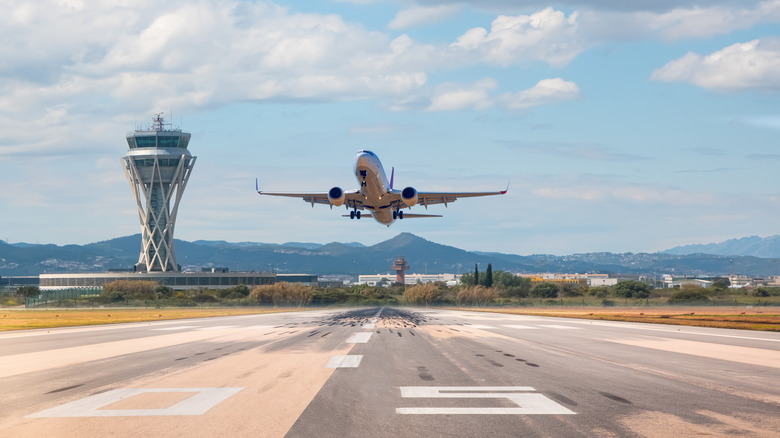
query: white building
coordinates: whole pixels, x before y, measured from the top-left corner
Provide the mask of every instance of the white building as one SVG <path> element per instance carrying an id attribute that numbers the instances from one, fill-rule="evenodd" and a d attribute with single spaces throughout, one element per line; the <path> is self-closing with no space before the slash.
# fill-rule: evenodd
<path id="1" fill-rule="evenodd" d="M 406 274 L 405 279 L 405 285 L 413 285 L 419 283 L 442 282 L 446 283 L 449 286 L 453 286 L 459 282 L 461 275 L 457 274 Z M 363 284 L 371 286 L 389 285 L 395 282 L 396 274 L 386 274 L 364 275 L 359 275 L 358 284 Z"/>

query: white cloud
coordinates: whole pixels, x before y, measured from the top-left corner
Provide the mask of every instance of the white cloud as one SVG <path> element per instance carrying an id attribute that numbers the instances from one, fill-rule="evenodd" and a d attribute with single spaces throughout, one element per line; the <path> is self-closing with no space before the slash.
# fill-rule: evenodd
<path id="1" fill-rule="evenodd" d="M 432 98 L 431 105 L 426 109 L 429 111 L 440 111 L 470 109 L 481 110 L 492 106 L 492 102 L 489 96 L 489 91 L 495 89 L 497 85 L 496 81 L 489 79 L 484 79 L 475 83 L 471 86 L 464 86 L 457 84 L 445 84 L 437 87 Z"/>
<path id="2" fill-rule="evenodd" d="M 579 88 L 574 82 L 566 81 L 560 78 L 554 78 L 540 80 L 533 88 L 516 93 L 505 93 L 498 99 L 503 105 L 510 109 L 524 109 L 554 102 L 579 99 L 580 95 Z"/>
<path id="3" fill-rule="evenodd" d="M 402 29 L 440 22 L 458 14 L 462 7 L 456 3 L 451 5 L 441 5 L 429 7 L 417 6 L 407 9 L 399 11 L 394 19 L 388 25 L 388 29 Z"/>
<path id="4" fill-rule="evenodd" d="M 584 34 L 592 38 L 606 40 L 616 40 L 628 38 L 659 38 L 666 41 L 694 38 L 706 38 L 715 35 L 727 34 L 740 29 L 747 29 L 763 22 L 780 22 L 780 0 L 768 0 L 755 5 L 740 4 L 739 8 L 728 2 L 723 5 L 713 4 L 707 7 L 696 5 L 685 7 L 680 6 L 658 11 L 643 10 L 627 12 L 618 10 L 605 11 L 595 10 L 582 10 L 580 23 Z"/>
<path id="5" fill-rule="evenodd" d="M 563 12 L 549 7 L 532 15 L 500 16 L 492 22 L 490 31 L 483 28 L 475 28 L 468 31 L 452 43 L 452 47 L 478 55 L 487 62 L 499 65 L 510 65 L 518 62 L 543 61 L 555 67 L 563 67 L 585 48 L 578 35 L 578 13 L 574 12 L 567 17 Z"/>
<path id="6" fill-rule="evenodd" d="M 652 72 L 651 79 L 666 82 L 687 82 L 704 88 L 719 91 L 754 90 L 780 90 L 780 39 L 765 39 L 734 44 L 707 56 L 703 56 L 690 52 L 681 58 L 670 62 L 664 66 Z"/>

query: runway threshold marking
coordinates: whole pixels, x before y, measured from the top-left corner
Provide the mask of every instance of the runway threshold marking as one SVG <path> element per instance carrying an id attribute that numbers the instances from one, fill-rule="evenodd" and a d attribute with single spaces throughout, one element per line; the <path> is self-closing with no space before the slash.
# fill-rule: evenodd
<path id="1" fill-rule="evenodd" d="M 362 326 L 363 329 L 374 329 L 376 326 L 376 324 L 374 323 L 367 323 Z"/>
<path id="2" fill-rule="evenodd" d="M 356 333 L 351 336 L 346 342 L 347 343 L 353 343 L 351 344 L 360 343 L 367 343 L 370 339 L 373 333 L 369 332 L 359 332 L 361 333 Z"/>
<path id="3" fill-rule="evenodd" d="M 116 389 L 82 399 L 26 416 L 26 418 L 98 417 L 156 416 L 201 415 L 244 388 L 226 387 L 224 388 L 151 388 L 129 389 Z M 172 406 L 162 409 L 100 409 L 107 406 L 135 396 L 150 393 L 193 393 L 193 395 Z"/>
<path id="4" fill-rule="evenodd" d="M 408 407 L 396 408 L 396 413 L 404 415 L 540 415 L 572 415 L 576 413 L 553 401 L 542 394 L 534 392 L 535 388 L 529 387 L 400 387 L 402 398 L 445 398 L 468 399 L 507 399 L 519 407 L 506 407 Z"/>
<path id="5" fill-rule="evenodd" d="M 329 360 L 325 367 L 328 368 L 354 368 L 359 367 L 361 361 L 364 355 L 335 355 Z"/>

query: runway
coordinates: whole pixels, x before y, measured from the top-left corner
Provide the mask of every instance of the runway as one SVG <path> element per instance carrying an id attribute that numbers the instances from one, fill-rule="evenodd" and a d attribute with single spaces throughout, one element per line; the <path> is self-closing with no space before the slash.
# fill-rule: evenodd
<path id="1" fill-rule="evenodd" d="M 633 437 L 714 436 L 777 437 L 780 431 L 780 334 L 775 333 L 497 314 L 418 308 L 376 308 L 326 310 L 1 333 L 0 343 L 0 430 L 8 437 L 214 437 L 537 437 Z"/>

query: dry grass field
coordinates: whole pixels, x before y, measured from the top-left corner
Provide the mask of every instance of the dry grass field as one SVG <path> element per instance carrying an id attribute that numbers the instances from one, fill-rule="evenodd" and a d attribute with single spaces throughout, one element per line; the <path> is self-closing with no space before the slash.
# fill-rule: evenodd
<path id="1" fill-rule="evenodd" d="M 163 309 L 84 309 L 72 310 L 64 309 L 38 310 L 0 309 L 0 331 L 80 326 L 117 323 L 126 323 L 223 316 L 285 312 L 301 310 L 297 308 L 167 308 Z"/>
<path id="2" fill-rule="evenodd" d="M 450 309 L 542 316 L 653 323 L 770 331 L 780 331 L 780 308 L 774 307 L 749 308 L 741 307 L 680 307 L 646 308 L 611 308 L 607 309 L 590 307 L 554 309 L 548 308 L 470 308 L 454 307 Z M 62 309 L 40 310 L 0 309 L 0 331 L 81 326 L 104 324 L 141 322 L 209 317 L 297 311 L 301 308 L 166 308 L 164 309 L 82 309 L 74 310 Z"/>
<path id="3" fill-rule="evenodd" d="M 552 309 L 548 308 L 477 308 L 468 310 L 490 312 L 557 317 L 562 317 L 601 320 L 637 322 L 738 329 L 769 331 L 780 331 L 780 308 L 776 307 L 749 308 L 743 307 L 676 307 L 654 308 L 615 308 L 605 309 L 583 308 Z"/>

